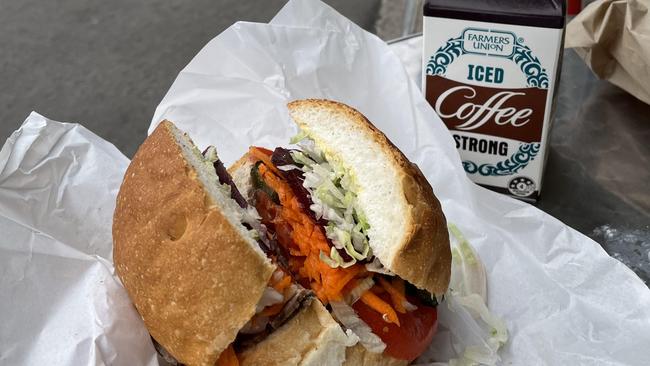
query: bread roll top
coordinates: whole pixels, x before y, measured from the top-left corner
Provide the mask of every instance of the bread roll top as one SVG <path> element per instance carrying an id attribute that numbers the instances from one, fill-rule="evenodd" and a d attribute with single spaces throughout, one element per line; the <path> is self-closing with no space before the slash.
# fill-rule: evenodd
<path id="1" fill-rule="evenodd" d="M 342 103 L 326 100 L 307 99 L 295 101 L 288 104 L 290 115 L 299 127 L 325 155 L 327 159 L 343 166 L 352 174 L 357 188 L 357 204 L 365 215 L 370 226 L 368 233 L 369 243 L 373 253 L 385 267 L 416 286 L 436 295 L 443 295 L 448 287 L 451 271 L 451 255 L 446 220 L 440 205 L 430 185 L 418 167 L 409 161 L 398 148 L 361 113 Z"/>

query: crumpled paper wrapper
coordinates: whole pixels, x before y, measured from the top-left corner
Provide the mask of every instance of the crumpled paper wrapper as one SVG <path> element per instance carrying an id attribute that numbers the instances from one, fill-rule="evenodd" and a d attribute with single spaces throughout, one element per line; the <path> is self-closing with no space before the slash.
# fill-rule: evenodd
<path id="1" fill-rule="evenodd" d="M 290 1 L 270 24 L 237 23 L 207 44 L 178 77 L 156 111 L 151 126 L 167 117 L 189 132 L 201 148 L 213 143 L 226 163 L 233 163 L 252 144 L 270 147 L 286 144 L 296 128 L 289 119 L 285 104 L 294 98 L 327 97 L 350 104 L 368 116 L 409 158 L 420 166 L 439 198 L 449 221 L 455 223 L 478 251 L 487 268 L 489 308 L 506 321 L 511 338 L 499 354 L 503 365 L 650 365 L 650 291 L 630 269 L 608 255 L 598 244 L 530 205 L 478 187 L 466 177 L 451 137 L 386 43 L 364 31 L 318 0 Z M 33 113 L 0 151 L 0 357 L 0 365 L 156 365 L 158 361 L 148 334 L 113 272 L 111 257 L 111 218 L 117 191 L 128 160 L 110 144 L 78 125 L 60 124 Z M 429 353 L 441 362 L 457 356 L 465 347 L 481 344 L 482 338 L 466 313 L 451 311 L 447 302 L 440 309 L 441 329 Z"/>
<path id="2" fill-rule="evenodd" d="M 129 160 L 112 145 L 79 125 L 54 122 L 33 112 L 19 130 L 13 133 L 0 151 L 0 365 L 158 365 L 150 337 L 121 284 L 113 272 L 111 226 L 116 196 Z"/>
<path id="3" fill-rule="evenodd" d="M 565 48 L 573 48 L 599 78 L 607 80 L 625 90 L 643 102 L 650 104 L 650 0 L 599 0 L 590 4 L 567 25 Z"/>

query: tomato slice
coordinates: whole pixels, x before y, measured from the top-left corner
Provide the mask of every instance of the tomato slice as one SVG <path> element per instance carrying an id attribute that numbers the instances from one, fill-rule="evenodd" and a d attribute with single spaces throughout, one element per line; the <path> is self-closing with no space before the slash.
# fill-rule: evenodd
<path id="1" fill-rule="evenodd" d="M 382 339 L 386 345 L 385 353 L 395 358 L 405 360 L 412 361 L 422 354 L 429 345 L 437 329 L 437 312 L 436 308 L 425 305 L 414 297 L 407 296 L 408 301 L 417 306 L 416 310 L 404 313 L 397 313 L 401 327 L 383 320 L 382 315 L 360 301 L 357 301 L 353 306 L 359 317 L 363 320 L 370 326 L 374 333 Z M 378 295 L 378 296 L 390 303 L 390 296 L 385 293 Z"/>

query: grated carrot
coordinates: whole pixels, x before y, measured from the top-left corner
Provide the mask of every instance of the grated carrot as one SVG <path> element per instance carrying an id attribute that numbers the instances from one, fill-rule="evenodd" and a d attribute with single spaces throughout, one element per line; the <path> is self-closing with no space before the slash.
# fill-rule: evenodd
<path id="1" fill-rule="evenodd" d="M 292 280 L 291 277 L 285 274 L 285 276 L 279 281 L 273 285 L 273 288 L 279 292 L 282 293 L 286 288 L 290 286 Z"/>
<path id="2" fill-rule="evenodd" d="M 400 326 L 399 320 L 397 314 L 393 308 L 389 304 L 383 300 L 370 290 L 368 290 L 362 294 L 360 300 L 371 308 L 380 313 L 386 322 L 393 323 Z"/>
<path id="3" fill-rule="evenodd" d="M 404 286 L 402 282 L 401 291 L 398 286 L 394 286 L 385 279 L 381 277 L 378 277 L 379 282 L 382 287 L 387 291 L 391 298 L 394 307 L 396 311 L 402 313 L 407 313 L 404 305 L 406 302 L 404 291 Z M 397 284 L 402 279 L 398 279 L 393 283 Z"/>
<path id="4" fill-rule="evenodd" d="M 267 166 L 277 174 L 279 174 L 279 170 L 272 164 L 271 159 L 272 151 L 264 148 L 258 147 L 249 147 L 249 154 L 255 158 L 260 160 Z"/>
<path id="5" fill-rule="evenodd" d="M 269 149 L 262 147 L 255 146 L 251 146 L 250 149 L 252 149 L 256 150 L 257 153 L 260 153 L 265 155 L 269 157 L 271 157 L 273 153 L 273 151 Z"/>
<path id="6" fill-rule="evenodd" d="M 311 288 L 315 291 L 318 298 L 325 304 L 332 300 L 338 300 L 342 298 L 341 292 L 345 285 L 361 273 L 364 267 L 358 264 L 347 268 L 332 268 L 320 260 L 319 256 L 321 251 L 329 254 L 330 248 L 322 228 L 316 224 L 312 218 L 304 212 L 298 200 L 290 186 L 284 181 L 263 151 L 256 148 L 250 148 L 251 154 L 262 161 L 258 168 L 260 175 L 266 184 L 278 194 L 282 208 L 279 214 L 281 218 L 292 226 L 291 238 L 298 248 L 289 248 L 291 254 L 305 257 L 304 261 L 300 263 L 301 267 L 293 269 L 302 276 L 309 278 Z M 291 263 L 296 264 L 293 260 Z"/>
<path id="7" fill-rule="evenodd" d="M 348 268 L 340 271 L 336 271 L 326 278 L 323 279 L 323 286 L 327 289 L 328 293 L 337 294 L 337 297 L 330 300 L 341 300 L 341 293 L 344 287 L 358 275 L 364 268 L 360 266 L 355 265 Z"/>
<path id="8" fill-rule="evenodd" d="M 342 292 L 348 294 L 346 293 L 350 293 L 354 288 L 358 286 L 360 280 L 354 279 L 352 280 L 346 284 Z"/>
<path id="9" fill-rule="evenodd" d="M 216 366 L 239 366 L 239 362 L 236 354 L 232 345 L 232 344 L 221 353 L 215 365 Z"/>
<path id="10" fill-rule="evenodd" d="M 272 151 L 256 147 L 250 147 L 249 154 L 263 163 L 258 166 L 259 174 L 266 184 L 278 194 L 281 205 L 278 215 L 278 220 L 291 226 L 291 247 L 287 248 L 291 256 L 289 263 L 293 271 L 298 274 L 298 281 L 304 285 L 306 280 L 319 299 L 326 305 L 329 301 L 341 300 L 344 293 L 348 292 L 353 288 L 357 278 L 361 278 L 368 275 L 363 265 L 356 264 L 347 268 L 332 268 L 320 260 L 320 252 L 329 253 L 330 249 L 323 229 L 306 213 L 289 185 L 283 178 L 282 174 L 272 163 L 270 158 Z M 405 305 L 406 301 L 403 282 L 400 278 L 392 284 L 383 278 L 379 278 L 380 286 L 375 285 L 361 296 L 360 300 L 371 308 L 380 313 L 387 322 L 400 325 L 396 310 L 401 313 L 406 313 Z M 389 294 L 394 307 L 377 295 L 385 292 Z M 270 313 L 273 306 L 263 311 Z"/>

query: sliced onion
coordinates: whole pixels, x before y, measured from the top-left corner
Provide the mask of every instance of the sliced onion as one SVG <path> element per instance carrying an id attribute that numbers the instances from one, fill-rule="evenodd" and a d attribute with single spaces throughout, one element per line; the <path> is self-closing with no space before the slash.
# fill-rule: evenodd
<path id="1" fill-rule="evenodd" d="M 249 215 L 242 215 L 242 222 L 246 223 L 253 229 L 252 232 L 259 235 L 253 237 L 257 240 L 261 240 L 265 244 L 267 248 L 271 248 L 271 243 L 268 237 L 267 233 L 268 231 L 265 225 L 261 224 L 257 211 L 254 211 L 254 215 L 258 217 L 256 220 L 252 213 Z M 252 205 L 248 207 L 254 209 L 254 207 Z"/>
<path id="2" fill-rule="evenodd" d="M 283 271 L 279 269 L 276 269 L 271 278 L 274 284 L 275 283 L 276 283 L 283 279 L 285 275 Z"/>
<path id="3" fill-rule="evenodd" d="M 417 306 L 413 304 L 406 300 L 403 303 L 403 305 L 406 311 L 411 312 L 415 310 L 417 310 Z"/>
<path id="4" fill-rule="evenodd" d="M 386 275 L 392 276 L 396 275 L 394 273 L 384 267 L 377 257 L 375 257 L 372 262 L 366 264 L 366 269 L 371 272 L 374 272 Z"/>
<path id="5" fill-rule="evenodd" d="M 353 332 L 349 329 L 348 328 L 345 332 L 346 335 L 348 339 L 348 341 L 346 345 L 347 347 L 351 347 L 355 345 L 359 342 L 359 337 Z"/>
<path id="6" fill-rule="evenodd" d="M 280 303 L 284 302 L 284 296 L 272 287 L 267 286 L 264 291 L 262 296 L 260 300 L 256 306 L 256 313 L 258 313 L 268 306 L 274 305 Z"/>
<path id="7" fill-rule="evenodd" d="M 386 345 L 377 335 L 373 333 L 371 329 L 355 312 L 353 308 L 343 302 L 337 301 L 333 302 L 330 302 L 333 314 L 340 323 L 346 328 L 352 331 L 359 338 L 359 342 L 371 353 L 381 353 L 385 350 Z"/>
<path id="8" fill-rule="evenodd" d="M 357 286 L 352 289 L 345 299 L 347 303 L 351 305 L 358 301 L 362 294 L 371 288 L 375 283 L 371 276 L 361 281 Z"/>
<path id="9" fill-rule="evenodd" d="M 299 170 L 300 170 L 300 167 L 297 166 L 292 164 L 288 164 L 288 165 L 277 166 L 278 169 L 282 171 Z"/>

